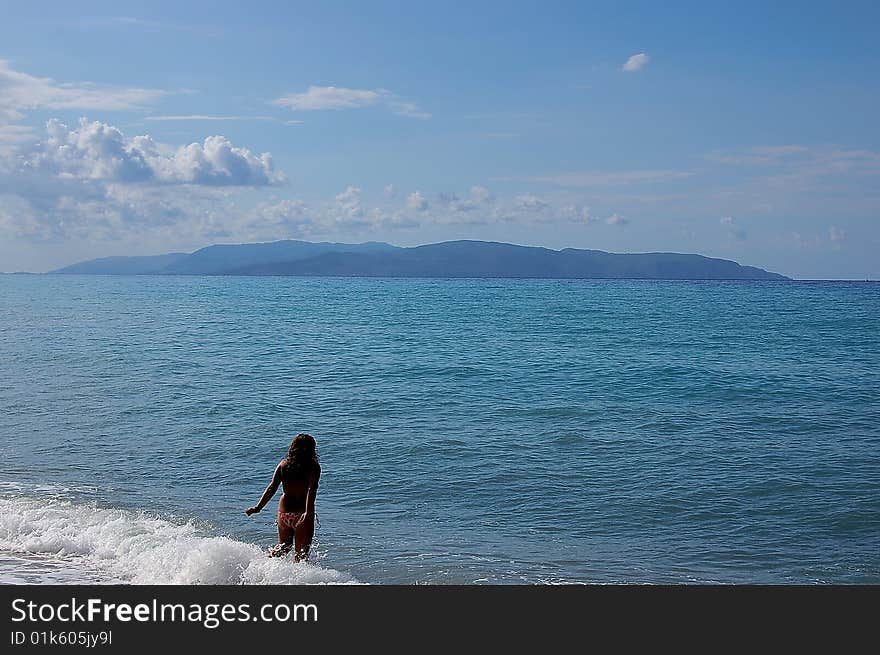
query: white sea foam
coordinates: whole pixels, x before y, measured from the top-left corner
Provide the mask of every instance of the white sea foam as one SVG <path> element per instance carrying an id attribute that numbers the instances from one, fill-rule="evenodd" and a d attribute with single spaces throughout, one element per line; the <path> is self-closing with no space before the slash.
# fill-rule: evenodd
<path id="1" fill-rule="evenodd" d="M 19 556 L 47 556 L 84 571 L 97 572 L 112 581 L 140 584 L 334 584 L 355 582 L 351 576 L 338 571 L 306 563 L 295 563 L 286 558 L 269 558 L 259 546 L 222 536 L 210 536 L 191 523 L 180 524 L 120 509 L 112 509 L 51 499 L 18 497 L 0 497 L 0 551 Z"/>

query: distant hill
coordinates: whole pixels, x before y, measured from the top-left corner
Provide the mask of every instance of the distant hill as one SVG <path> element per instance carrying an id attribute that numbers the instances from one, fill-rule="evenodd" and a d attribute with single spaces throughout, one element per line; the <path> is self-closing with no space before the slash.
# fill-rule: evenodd
<path id="1" fill-rule="evenodd" d="M 51 272 L 55 273 L 74 274 L 122 275 L 157 274 L 179 261 L 191 256 L 187 253 L 171 253 L 157 256 L 118 256 L 95 259 L 75 264 Z"/>
<path id="2" fill-rule="evenodd" d="M 384 243 L 371 242 L 359 244 L 317 243 L 289 240 L 275 242 L 231 245 L 212 245 L 194 252 L 185 258 L 172 262 L 161 272 L 169 274 L 230 274 L 235 270 L 258 265 L 265 265 L 295 262 L 329 253 L 381 253 L 397 250 L 394 246 Z"/>
<path id="3" fill-rule="evenodd" d="M 320 243 L 287 240 L 267 243 L 210 246 L 189 254 L 175 253 L 150 257 L 110 257 L 79 263 L 52 272 L 58 274 L 98 274 L 259 275 L 381 277 L 431 277 L 651 279 L 772 280 L 789 279 L 784 276 L 751 266 L 742 266 L 733 261 L 692 254 L 662 253 L 618 254 L 595 250 L 564 249 L 558 250 L 482 241 L 453 241 L 407 248 L 374 242 L 358 244 Z"/>

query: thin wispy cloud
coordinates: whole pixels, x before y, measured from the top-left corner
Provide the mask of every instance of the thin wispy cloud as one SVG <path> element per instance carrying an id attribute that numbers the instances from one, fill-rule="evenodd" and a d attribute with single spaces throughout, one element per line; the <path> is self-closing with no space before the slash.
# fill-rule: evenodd
<path id="1" fill-rule="evenodd" d="M 166 121 L 274 121 L 287 123 L 291 121 L 283 121 L 271 116 L 225 116 L 194 114 L 189 115 L 158 115 L 145 117 L 144 120 L 161 122 Z"/>
<path id="2" fill-rule="evenodd" d="M 638 53 L 629 57 L 622 67 L 622 71 L 631 73 L 640 71 L 649 63 L 650 57 L 645 53 Z"/>
<path id="3" fill-rule="evenodd" d="M 139 28 L 146 31 L 161 31 L 184 32 L 200 35 L 216 37 L 221 35 L 222 31 L 216 28 L 188 24 L 126 16 L 118 16 L 107 19 L 87 21 L 87 25 L 112 27 L 127 26 L 135 28 Z"/>
<path id="4" fill-rule="evenodd" d="M 781 163 L 791 159 L 801 157 L 811 150 L 807 146 L 796 144 L 757 146 L 743 148 L 731 151 L 715 151 L 706 156 L 708 160 L 718 163 L 741 165 L 769 165 Z"/>
<path id="5" fill-rule="evenodd" d="M 315 86 L 310 86 L 306 92 L 288 94 L 275 100 L 274 104 L 299 111 L 336 110 L 347 109 L 370 106 L 378 103 L 381 96 L 379 91 L 345 88 L 330 86 L 323 87 Z"/>
<path id="6" fill-rule="evenodd" d="M 381 105 L 387 106 L 393 113 L 411 118 L 426 119 L 430 118 L 431 114 L 421 110 L 416 103 L 402 99 L 394 93 L 384 89 L 358 89 L 330 86 L 313 86 L 303 92 L 287 94 L 273 101 L 275 105 L 299 111 L 346 110 Z"/>
<path id="7" fill-rule="evenodd" d="M 10 124 L 8 125 L 0 124 L 0 154 L 4 154 L 10 151 L 14 144 L 27 142 L 33 138 L 33 130 L 28 126 Z"/>
<path id="8" fill-rule="evenodd" d="M 14 69 L 8 60 L 0 60 L 0 119 L 16 120 L 22 117 L 24 111 L 41 108 L 50 109 L 71 109 L 119 111 L 143 108 L 168 93 L 164 90 L 139 87 L 128 87 L 101 85 L 91 82 L 72 82 L 60 83 L 50 78 L 37 77 Z"/>
<path id="9" fill-rule="evenodd" d="M 578 171 L 526 178 L 527 181 L 547 183 L 568 187 L 597 187 L 620 186 L 642 183 L 652 183 L 675 180 L 689 177 L 693 175 L 692 171 L 669 170 L 634 170 L 632 171 Z"/>
<path id="10" fill-rule="evenodd" d="M 867 149 L 852 149 L 833 145 L 811 146 L 789 144 L 783 145 L 749 147 L 730 151 L 716 151 L 706 156 L 707 160 L 725 167 L 735 167 L 752 172 L 751 179 L 753 184 L 759 184 L 769 189 L 794 193 L 814 193 L 821 188 L 826 192 L 833 191 L 838 194 L 844 189 L 880 176 L 880 152 Z M 859 193 L 861 198 L 867 198 L 866 188 L 862 188 Z"/>

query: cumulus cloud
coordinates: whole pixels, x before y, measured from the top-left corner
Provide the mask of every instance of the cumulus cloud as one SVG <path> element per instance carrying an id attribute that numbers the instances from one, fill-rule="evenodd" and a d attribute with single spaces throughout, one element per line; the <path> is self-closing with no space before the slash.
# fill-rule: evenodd
<path id="1" fill-rule="evenodd" d="M 515 196 L 514 202 L 517 208 L 530 211 L 541 212 L 549 208 L 549 204 L 538 197 L 531 194 Z"/>
<path id="2" fill-rule="evenodd" d="M 363 216 L 364 212 L 361 201 L 362 190 L 358 187 L 350 186 L 335 197 L 335 208 L 339 216 L 348 219 L 357 219 Z"/>
<path id="3" fill-rule="evenodd" d="M 477 211 L 481 211 L 485 212 L 493 203 L 495 199 L 489 190 L 481 186 L 472 186 L 467 195 L 463 197 L 454 192 L 441 192 L 437 194 L 436 206 L 447 214 L 463 214 Z"/>
<path id="4" fill-rule="evenodd" d="M 422 191 L 414 191 L 389 204 L 385 193 L 381 194 L 385 202 L 383 206 L 372 206 L 365 201 L 364 192 L 358 187 L 350 186 L 326 203 L 309 204 L 296 200 L 278 200 L 262 203 L 244 217 L 236 229 L 250 238 L 281 238 L 285 236 L 300 238 L 323 238 L 338 234 L 356 234 L 369 235 L 378 231 L 408 229 L 429 225 L 476 225 L 521 219 L 528 222 L 533 219 L 500 202 L 484 187 L 473 186 L 464 197 L 449 192 L 438 194 L 437 202 L 429 202 Z"/>
<path id="5" fill-rule="evenodd" d="M 177 240 L 188 235 L 197 235 L 212 239 L 222 235 L 222 226 L 232 214 L 230 199 L 219 189 L 207 187 L 192 187 L 180 194 L 179 187 L 119 184 L 96 180 L 48 177 L 19 174 L 13 176 L 8 187 L 0 183 L 0 233 L 18 239 L 35 242 L 62 242 L 68 240 L 84 240 L 103 242 L 128 238 L 135 239 L 144 237 Z"/>
<path id="6" fill-rule="evenodd" d="M 261 186 L 280 183 L 285 179 L 283 175 L 274 171 L 271 154 L 263 153 L 258 156 L 246 149 L 233 146 L 226 137 L 217 135 L 207 137 L 202 144 L 192 143 L 177 150 L 172 156 L 164 157 L 160 155 L 150 160 L 155 166 L 159 179 L 172 183 L 183 183 L 215 185 Z"/>
<path id="7" fill-rule="evenodd" d="M 622 67 L 623 72 L 638 72 L 646 66 L 650 60 L 650 57 L 644 53 L 638 53 L 629 57 Z"/>
<path id="8" fill-rule="evenodd" d="M 47 123 L 45 140 L 20 143 L 0 154 L 0 232 L 4 237 L 43 242 L 60 242 L 71 239 L 104 242 L 112 240 L 150 238 L 174 242 L 198 242 L 243 234 L 243 210 L 236 206 L 231 190 L 277 184 L 284 180 L 283 174 L 274 170 L 270 154 L 259 155 L 233 145 L 223 136 L 207 137 L 203 142 L 177 147 L 155 141 L 148 136 L 126 137 L 120 129 L 108 124 L 84 119 L 73 129 L 54 118 Z M 28 141 L 26 132 L 18 141 Z"/>
<path id="9" fill-rule="evenodd" d="M 243 234 L 247 238 L 262 238 L 305 237 L 310 236 L 314 222 L 309 205 L 300 199 L 284 199 L 277 201 L 260 203 L 246 215 L 244 224 L 241 229 L 235 232 Z"/>
<path id="10" fill-rule="evenodd" d="M 150 142 L 147 137 L 128 139 L 112 126 L 85 122 L 74 131 L 53 123 L 49 138 L 53 146 L 27 151 L 28 158 L 0 158 L 0 167 L 15 164 L 10 170 L 0 170 L 0 236 L 36 242 L 88 241 L 94 243 L 147 241 L 182 244 L 283 239 L 359 238 L 423 226 L 476 226 L 510 224 L 526 225 L 564 223 L 587 225 L 596 222 L 586 206 L 572 205 L 556 206 L 552 201 L 528 194 L 499 198 L 484 186 L 473 185 L 462 195 L 452 192 L 439 193 L 431 203 L 423 191 L 387 194 L 376 188 L 374 205 L 362 188 L 352 185 L 322 202 L 296 198 L 275 198 L 243 206 L 242 186 L 188 183 L 184 189 L 179 182 L 199 179 L 201 156 L 214 163 L 218 160 L 210 140 L 193 151 Z"/>
<path id="11" fill-rule="evenodd" d="M 561 208 L 559 213 L 562 218 L 569 221 L 589 225 L 597 222 L 600 220 L 592 215 L 588 206 L 566 205 Z"/>
<path id="12" fill-rule="evenodd" d="M 406 202 L 406 208 L 413 211 L 425 211 L 428 207 L 428 203 L 426 199 L 420 191 L 416 191 L 408 195 Z"/>
<path id="13" fill-rule="evenodd" d="M 605 221 L 606 224 L 614 226 L 622 226 L 628 224 L 630 222 L 617 213 L 613 213 L 613 214 L 606 218 Z"/>
<path id="14" fill-rule="evenodd" d="M 194 143 L 176 148 L 155 142 L 150 136 L 136 136 L 129 139 L 116 127 L 96 121 L 81 119 L 78 127 L 73 129 L 53 118 L 47 124 L 48 138 L 21 156 L 23 168 L 48 172 L 57 176 L 101 180 L 126 183 L 151 182 L 166 184 L 189 184 L 215 186 L 264 186 L 284 181 L 284 175 L 275 171 L 271 155 L 265 152 L 258 156 L 247 149 L 233 146 L 225 136 L 209 136 L 201 143 Z"/>
<path id="15" fill-rule="evenodd" d="M 470 194 L 473 201 L 477 203 L 484 204 L 492 202 L 494 198 L 491 192 L 487 188 L 480 186 L 472 186 L 470 190 Z"/>
<path id="16" fill-rule="evenodd" d="M 273 104 L 299 111 L 338 110 L 361 108 L 375 105 L 383 104 L 396 114 L 408 117 L 422 119 L 428 119 L 432 115 L 420 109 L 416 103 L 402 99 L 395 94 L 385 89 L 358 89 L 330 86 L 316 86 L 312 85 L 304 92 L 287 94 L 275 100 Z"/>

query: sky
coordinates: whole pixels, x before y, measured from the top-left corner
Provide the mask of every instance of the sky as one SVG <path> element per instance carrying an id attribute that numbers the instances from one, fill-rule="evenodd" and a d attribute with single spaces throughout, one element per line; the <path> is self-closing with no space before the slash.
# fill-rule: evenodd
<path id="1" fill-rule="evenodd" d="M 0 271 L 42 272 L 93 257 L 191 251 L 210 244 L 296 239 L 344 242 L 383 241 L 404 246 L 456 239 L 480 239 L 556 248 L 572 247 L 622 252 L 690 252 L 728 259 L 800 278 L 880 279 L 880 53 L 876 41 L 880 4 L 865 2 L 544 2 L 0 2 Z"/>

